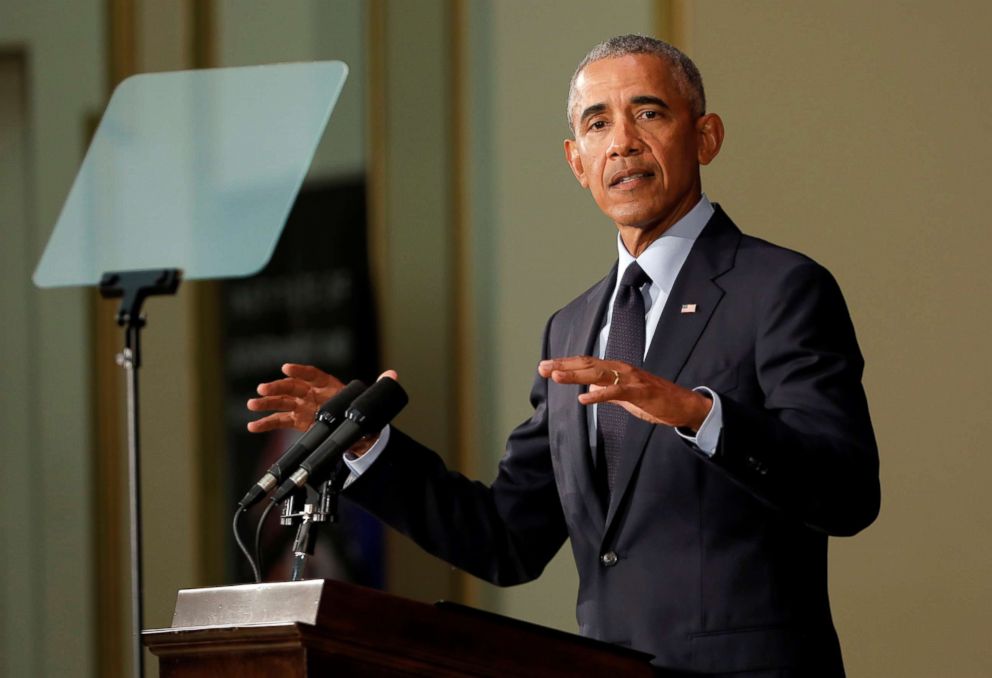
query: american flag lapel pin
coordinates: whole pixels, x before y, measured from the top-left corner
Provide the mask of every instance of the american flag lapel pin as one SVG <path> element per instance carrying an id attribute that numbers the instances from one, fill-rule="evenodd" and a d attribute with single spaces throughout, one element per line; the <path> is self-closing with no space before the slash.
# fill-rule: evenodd
<path id="1" fill-rule="evenodd" d="M 695 313 L 697 309 L 697 304 L 683 304 L 681 307 L 681 314 L 688 314 Z"/>

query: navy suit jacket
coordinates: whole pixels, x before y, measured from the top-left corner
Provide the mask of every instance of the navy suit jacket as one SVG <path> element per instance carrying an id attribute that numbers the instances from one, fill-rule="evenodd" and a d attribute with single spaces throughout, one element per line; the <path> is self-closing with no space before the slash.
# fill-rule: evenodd
<path id="1" fill-rule="evenodd" d="M 534 415 L 511 434 L 496 480 L 489 487 L 447 470 L 438 456 L 396 430 L 379 459 L 346 491 L 346 495 L 436 555 L 473 574 L 503 586 L 535 579 L 568 537 L 579 573 L 577 616 L 581 634 L 652 653 L 657 665 L 694 672 L 782 671 L 781 675 L 844 675 L 827 596 L 827 536 L 854 534 L 875 520 L 879 507 L 878 456 L 861 381 L 863 363 L 846 306 L 836 282 L 824 268 L 802 255 L 744 235 L 719 207 L 695 243 L 670 293 L 642 368 L 687 387 L 708 386 L 722 398 L 724 425 L 716 454 L 710 459 L 669 429 L 636 419 L 629 423 L 614 491 L 607 507 L 596 492 L 584 407 L 576 401 L 581 387 L 535 379 L 531 394 Z M 542 358 L 591 354 L 616 279 L 614 271 L 550 318 L 543 339 Z M 695 304 L 695 312 L 681 313 L 684 304 Z"/>

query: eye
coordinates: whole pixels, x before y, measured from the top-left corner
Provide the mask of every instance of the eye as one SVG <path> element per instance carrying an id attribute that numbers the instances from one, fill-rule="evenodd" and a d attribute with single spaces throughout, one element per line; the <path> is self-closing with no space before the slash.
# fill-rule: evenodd
<path id="1" fill-rule="evenodd" d="M 655 110 L 646 110 L 641 113 L 642 117 L 646 119 L 655 119 L 660 117 L 660 113 Z"/>
<path id="2" fill-rule="evenodd" d="M 601 119 L 599 120 L 595 120 L 590 123 L 589 128 L 590 131 L 596 131 L 605 129 L 607 125 L 607 121 Z"/>

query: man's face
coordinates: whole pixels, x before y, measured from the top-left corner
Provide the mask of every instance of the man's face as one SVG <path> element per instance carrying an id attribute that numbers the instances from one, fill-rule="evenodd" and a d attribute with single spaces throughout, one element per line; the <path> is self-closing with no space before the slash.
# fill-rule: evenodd
<path id="1" fill-rule="evenodd" d="M 580 184 L 589 190 L 600 209 L 620 227 L 664 231 L 694 206 L 701 193 L 699 171 L 700 162 L 707 163 L 716 153 L 708 154 L 705 128 L 708 117 L 695 118 L 689 100 L 682 95 L 666 61 L 657 55 L 638 54 L 595 61 L 585 67 L 576 80 L 575 97 L 571 113 L 576 138 L 565 142 L 566 158 Z"/>

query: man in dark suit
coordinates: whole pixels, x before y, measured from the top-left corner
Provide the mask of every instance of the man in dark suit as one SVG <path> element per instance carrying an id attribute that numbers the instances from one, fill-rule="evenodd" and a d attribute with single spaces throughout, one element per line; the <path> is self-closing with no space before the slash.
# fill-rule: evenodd
<path id="1" fill-rule="evenodd" d="M 386 430 L 368 453 L 359 448 L 347 457 L 353 474 L 345 494 L 443 559 L 478 576 L 505 586 L 535 579 L 568 537 L 580 575 L 577 615 L 582 634 L 652 653 L 658 666 L 709 674 L 840 676 L 844 671 L 827 595 L 827 538 L 856 533 L 874 520 L 879 508 L 878 457 L 861 380 L 863 364 L 842 295 L 827 270 L 801 255 L 744 235 L 701 191 L 699 167 L 716 157 L 723 139 L 722 121 L 706 111 L 701 79 L 690 59 L 665 43 L 638 36 L 622 36 L 597 46 L 578 67 L 570 89 L 567 115 L 575 137 L 565 142 L 566 158 L 576 177 L 618 228 L 618 263 L 606 277 L 551 317 L 545 330 L 540 364 L 531 395 L 534 415 L 512 433 L 495 482 L 489 488 L 448 471 L 437 456 L 396 430 Z M 307 423 L 316 404 L 339 388 L 337 380 L 311 367 L 286 365 L 287 379 L 262 385 L 249 408 L 281 410 L 249 426 L 254 430 Z"/>

